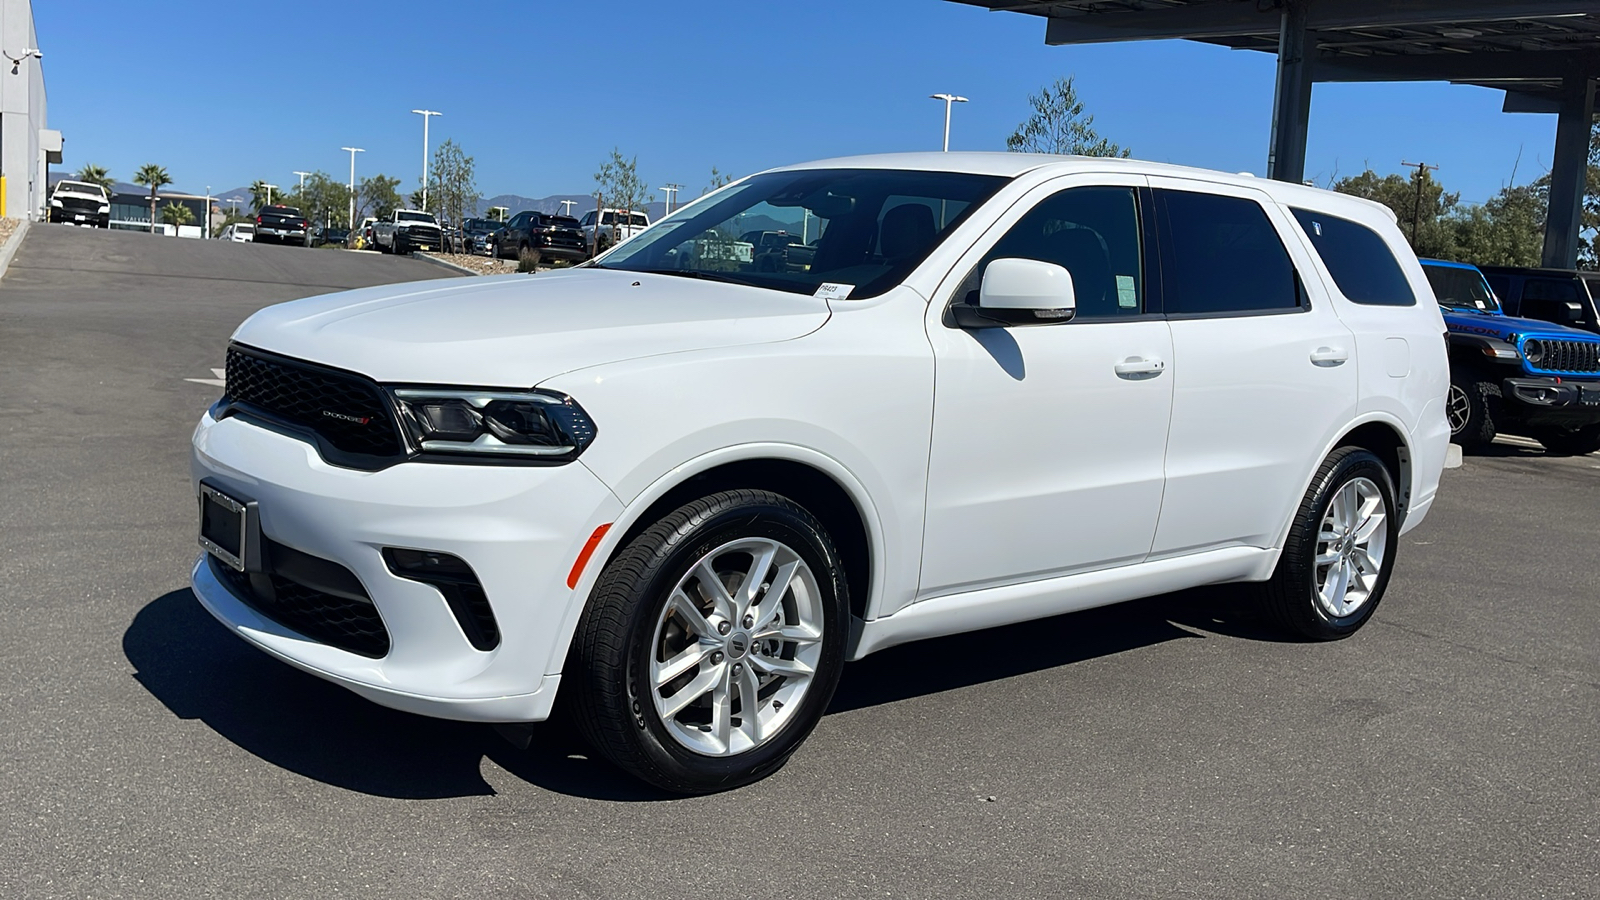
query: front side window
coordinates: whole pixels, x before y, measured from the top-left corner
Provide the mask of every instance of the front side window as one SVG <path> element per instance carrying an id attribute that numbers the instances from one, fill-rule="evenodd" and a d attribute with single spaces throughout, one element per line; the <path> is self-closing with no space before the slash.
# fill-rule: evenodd
<path id="1" fill-rule="evenodd" d="M 1162 212 L 1162 286 L 1165 311 L 1169 314 L 1209 315 L 1293 310 L 1302 307 L 1298 280 L 1291 260 L 1275 228 L 1259 203 L 1248 199 L 1184 191 L 1159 190 L 1156 201 Z"/>
<path id="2" fill-rule="evenodd" d="M 1138 201 L 1135 188 L 1101 186 L 1066 189 L 1040 202 L 1007 231 L 968 278 L 958 295 L 970 304 L 975 304 L 984 269 L 996 258 L 1024 258 L 1061 265 L 1071 274 L 1076 302 L 1075 320 L 1135 316 L 1144 311 L 1143 259 Z"/>
<path id="3" fill-rule="evenodd" d="M 861 170 L 807 170 L 770 173 L 753 177 L 702 202 L 693 203 L 659 222 L 599 261 L 600 267 L 734 282 L 811 295 L 824 283 L 848 286 L 847 297 L 874 297 L 899 283 L 975 208 L 1007 182 L 1004 177 L 961 173 L 865 169 Z M 756 242 L 765 231 L 799 236 L 778 261 L 771 252 L 758 252 Z"/>
<path id="4" fill-rule="evenodd" d="M 1352 221 L 1318 212 L 1295 208 L 1292 212 L 1306 234 L 1343 295 L 1352 302 L 1369 305 L 1415 306 L 1416 300 L 1403 271 L 1383 238 L 1370 228 Z M 1432 281 L 1434 269 L 1430 268 L 1429 277 Z"/>

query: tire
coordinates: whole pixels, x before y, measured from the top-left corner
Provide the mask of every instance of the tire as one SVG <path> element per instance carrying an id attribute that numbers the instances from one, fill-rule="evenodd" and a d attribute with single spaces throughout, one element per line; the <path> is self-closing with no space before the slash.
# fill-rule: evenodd
<path id="1" fill-rule="evenodd" d="M 1458 375 L 1453 372 L 1446 404 L 1446 412 L 1451 430 L 1451 440 L 1466 449 L 1480 447 L 1493 441 L 1497 433 L 1495 416 L 1502 394 L 1499 383 L 1478 377 L 1476 373 L 1468 372 Z"/>
<path id="2" fill-rule="evenodd" d="M 742 490 L 716 493 L 679 507 L 628 542 L 604 569 L 576 633 L 566 671 L 575 691 L 574 715 L 586 739 L 614 764 L 656 787 L 678 794 L 704 794 L 733 788 L 761 779 L 781 767 L 815 727 L 834 693 L 842 669 L 849 622 L 848 592 L 839 555 L 828 533 L 814 517 L 787 498 L 766 491 Z M 760 565 L 763 590 L 784 572 L 792 576 L 782 589 L 746 601 L 742 588 Z M 743 716 L 746 693 L 758 697 L 756 717 Z M 722 593 L 702 573 L 715 571 Z M 737 608 L 748 601 L 753 619 Z M 780 601 L 768 607 L 762 602 L 775 595 Z"/>
<path id="3" fill-rule="evenodd" d="M 1336 449 L 1320 466 L 1294 518 L 1284 550 L 1270 579 L 1257 587 L 1257 600 L 1265 616 L 1286 633 L 1311 640 L 1337 640 L 1353 634 L 1370 618 L 1380 602 L 1392 572 L 1400 533 L 1393 480 L 1386 466 L 1371 452 L 1353 446 Z M 1338 589 L 1342 569 L 1346 590 Z"/>
<path id="4" fill-rule="evenodd" d="M 1552 426 L 1529 429 L 1530 436 L 1541 442 L 1549 453 L 1556 455 L 1575 456 L 1586 455 L 1600 451 L 1600 424 L 1593 424 L 1575 429 L 1569 429 Z"/>
<path id="5" fill-rule="evenodd" d="M 403 235 L 397 232 L 392 239 L 391 252 L 396 255 L 406 255 L 410 252 L 409 243 Z"/>

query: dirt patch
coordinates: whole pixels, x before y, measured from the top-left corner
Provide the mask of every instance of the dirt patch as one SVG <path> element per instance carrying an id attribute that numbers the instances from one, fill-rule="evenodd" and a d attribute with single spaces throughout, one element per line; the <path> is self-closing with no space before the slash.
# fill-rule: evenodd
<path id="1" fill-rule="evenodd" d="M 435 253 L 419 253 L 415 255 L 429 257 L 460 266 L 480 275 L 493 275 L 515 273 L 517 264 L 515 260 L 501 260 L 479 255 Z"/>
<path id="2" fill-rule="evenodd" d="M 0 245 L 2 245 L 16 230 L 20 225 L 22 220 L 18 218 L 4 218 L 0 220 Z"/>

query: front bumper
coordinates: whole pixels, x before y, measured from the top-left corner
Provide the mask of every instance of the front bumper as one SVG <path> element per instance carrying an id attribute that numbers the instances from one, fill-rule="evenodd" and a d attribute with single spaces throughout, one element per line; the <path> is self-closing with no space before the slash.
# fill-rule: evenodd
<path id="1" fill-rule="evenodd" d="M 1503 379 L 1501 387 L 1505 411 L 1524 424 L 1545 425 L 1557 425 L 1573 428 L 1600 423 L 1600 381 L 1575 381 L 1550 377 L 1520 377 Z"/>
<path id="2" fill-rule="evenodd" d="M 193 569 L 192 585 L 203 606 L 239 636 L 292 665 L 346 687 L 382 705 L 436 717 L 473 721 L 538 721 L 549 714 L 564 657 L 562 623 L 579 596 L 566 585 L 567 576 L 589 535 L 600 525 L 613 521 L 622 507 L 608 489 L 581 463 L 546 467 L 404 463 L 373 473 L 330 466 L 309 444 L 232 417 L 219 422 L 206 415 L 195 431 L 191 461 L 193 479 L 257 500 L 261 533 L 278 543 L 345 566 L 359 579 L 388 629 L 391 648 L 378 660 L 315 641 L 258 612 L 203 556 Z M 473 647 L 442 594 L 434 587 L 392 574 L 381 555 L 385 546 L 450 553 L 466 561 L 478 576 L 500 628 L 500 644 L 487 652 Z"/>

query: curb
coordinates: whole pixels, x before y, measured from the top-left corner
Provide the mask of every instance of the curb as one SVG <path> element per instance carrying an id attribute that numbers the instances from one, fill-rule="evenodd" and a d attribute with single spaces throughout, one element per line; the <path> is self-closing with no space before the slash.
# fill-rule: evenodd
<path id="1" fill-rule="evenodd" d="M 421 260 L 450 270 L 459 274 L 471 276 L 477 276 L 481 274 L 466 267 L 431 256 L 413 252 L 410 256 L 415 259 Z"/>
<path id="2" fill-rule="evenodd" d="M 17 228 L 0 249 L 0 278 L 3 278 L 24 237 L 31 226 L 31 220 L 23 219 Z"/>

